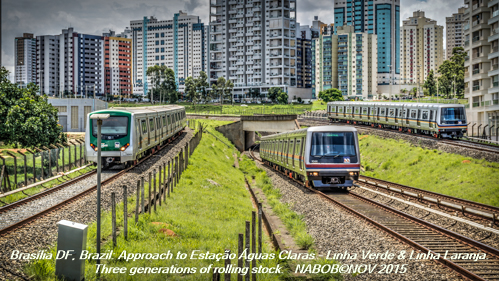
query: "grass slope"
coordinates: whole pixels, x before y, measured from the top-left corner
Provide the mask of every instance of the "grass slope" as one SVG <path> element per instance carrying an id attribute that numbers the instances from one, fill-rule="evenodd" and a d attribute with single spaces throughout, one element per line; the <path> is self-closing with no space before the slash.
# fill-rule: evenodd
<path id="1" fill-rule="evenodd" d="M 192 250 L 208 251 L 212 253 L 221 253 L 228 248 L 237 253 L 238 233 L 244 233 L 245 221 L 250 220 L 253 209 L 248 191 L 244 188 L 244 175 L 240 170 L 233 167 L 233 148 L 229 148 L 209 134 L 204 134 L 200 144 L 190 158 L 190 165 L 183 174 L 181 180 L 171 196 L 156 213 L 140 215 L 139 223 L 135 225 L 133 217 L 129 219 L 129 239 L 125 242 L 123 235 L 119 236 L 114 259 L 106 263 L 106 266 L 131 267 L 169 267 L 173 265 L 177 267 L 198 267 L 198 273 L 192 274 L 137 274 L 133 276 L 121 274 L 106 274 L 104 280 L 210 280 L 212 275 L 199 273 L 199 268 L 210 265 L 223 266 L 223 260 L 217 261 L 188 259 L 123 261 L 116 258 L 123 251 L 134 253 L 162 253 L 170 251 L 174 254 L 181 252 L 190 254 Z M 55 261 L 40 260 L 30 264 L 26 269 L 27 273 L 36 275 L 38 280 L 54 280 Z M 103 218 L 102 237 L 109 237 L 111 233 L 111 217 L 109 212 L 105 212 Z M 95 250 L 96 224 L 89 225 L 87 248 L 91 251 Z M 94 262 L 86 261 L 86 280 L 94 280 L 96 267 Z M 260 274 L 257 280 L 276 280 L 279 276 L 271 274 Z M 278 259 L 258 262 L 258 265 L 271 267 L 277 265 Z M 159 231 L 163 227 L 176 233 L 177 237 L 169 237 Z M 128 199 L 130 213 L 135 208 L 135 195 Z M 105 243 L 103 251 L 112 249 L 111 241 Z M 213 134 L 229 143 L 220 133 L 210 129 Z M 122 226 L 122 216 L 118 216 L 118 226 Z M 119 204 L 117 213 L 122 214 L 122 204 Z M 265 243 L 263 252 L 270 252 L 269 248 Z M 164 225 L 156 225 L 151 222 L 162 222 Z M 232 264 L 237 264 L 237 260 L 232 260 Z M 207 179 L 214 181 L 218 184 L 211 183 Z M 50 250 L 55 253 L 56 247 Z"/>
<path id="2" fill-rule="evenodd" d="M 413 146 L 406 142 L 364 135 L 360 137 L 360 147 L 362 164 L 365 169 L 363 175 L 377 178 L 461 198 L 499 207 L 499 164 L 448 153 L 437 150 L 431 150 Z"/>

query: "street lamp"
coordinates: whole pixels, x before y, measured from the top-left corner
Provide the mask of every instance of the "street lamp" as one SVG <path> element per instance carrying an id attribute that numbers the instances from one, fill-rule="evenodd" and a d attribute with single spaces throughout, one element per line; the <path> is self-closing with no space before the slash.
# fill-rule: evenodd
<path id="1" fill-rule="evenodd" d="M 97 135 L 97 236 L 97 245 L 96 243 L 97 250 L 97 254 L 100 254 L 100 238 L 101 230 L 100 232 L 101 220 L 101 165 L 101 127 L 104 120 L 109 118 L 111 114 L 94 114 L 90 116 L 90 119 L 97 121 L 97 125 L 98 130 Z M 100 264 L 100 259 L 97 259 L 97 264 Z"/>

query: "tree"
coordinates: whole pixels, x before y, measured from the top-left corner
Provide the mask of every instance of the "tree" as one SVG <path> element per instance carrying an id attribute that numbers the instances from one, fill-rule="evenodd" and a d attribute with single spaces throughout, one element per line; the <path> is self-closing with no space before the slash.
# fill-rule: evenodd
<path id="1" fill-rule="evenodd" d="M 280 92 L 281 92 L 281 88 L 277 87 L 271 87 L 268 92 L 268 97 L 273 103 L 276 102 L 277 99 Z"/>
<path id="2" fill-rule="evenodd" d="M 297 98 L 298 103 L 302 103 L 302 98 L 300 97 Z"/>
<path id="3" fill-rule="evenodd" d="M 192 102 L 195 107 L 195 104 L 199 98 L 199 94 L 197 91 L 197 84 L 195 80 L 190 76 L 186 78 L 185 83 L 185 90 L 184 90 L 188 98 L 191 99 Z"/>
<path id="4" fill-rule="evenodd" d="M 464 51 L 463 47 L 454 47 L 452 53 L 452 57 L 449 59 L 444 61 L 439 67 L 438 72 L 442 75 L 438 78 L 439 84 L 439 94 L 442 94 L 447 97 L 453 96 L 454 90 L 457 96 L 462 96 L 464 93 L 464 72 L 465 70 L 464 65 L 465 57 L 468 55 Z"/>
<path id="5" fill-rule="evenodd" d="M 412 93 L 414 97 L 416 97 L 418 93 L 418 88 L 417 87 L 413 87 L 411 91 L 411 93 Z"/>
<path id="6" fill-rule="evenodd" d="M 224 95 L 226 91 L 226 81 L 224 77 L 219 77 L 213 89 L 214 89 L 215 93 L 218 96 L 216 97 L 220 97 L 221 102 L 223 105 L 223 101 Z"/>
<path id="7" fill-rule="evenodd" d="M 430 96 L 434 96 L 432 95 L 436 94 L 436 82 L 434 78 L 434 75 L 433 70 L 430 70 L 430 72 L 427 77 L 426 81 L 425 81 L 423 86 L 426 90 L 427 89 L 429 97 Z"/>
<path id="8" fill-rule="evenodd" d="M 401 94 L 403 94 L 405 97 L 405 95 L 408 91 L 408 90 L 404 88 L 400 90 Z"/>
<path id="9" fill-rule="evenodd" d="M 160 72 L 160 67 L 157 65 L 151 67 L 150 68 L 149 66 L 146 72 L 147 77 L 151 77 L 151 81 L 154 86 L 149 92 L 150 94 L 150 102 L 153 103 L 154 93 L 155 91 L 153 90 L 159 88 L 160 78 L 161 73 Z"/>
<path id="10" fill-rule="evenodd" d="M 288 96 L 286 92 L 282 91 L 280 91 L 279 95 L 278 93 L 277 101 L 281 104 L 287 104 L 288 102 Z"/>
<path id="11" fill-rule="evenodd" d="M 233 104 L 233 100 L 234 101 L 232 92 L 234 87 L 234 84 L 229 80 L 227 80 L 226 85 L 226 89 L 225 93 L 227 97 L 230 97 L 231 101 L 232 105 Z"/>
<path id="12" fill-rule="evenodd" d="M 0 67 L 0 140 L 8 145 L 12 144 L 24 147 L 45 146 L 59 142 L 66 141 L 66 136 L 62 132 L 62 127 L 58 123 L 58 112 L 56 108 L 49 104 L 46 95 L 37 95 L 39 89 L 36 85 L 31 83 L 25 88 L 18 88 L 16 84 L 11 83 L 8 79 L 9 72 L 3 67 Z"/>
<path id="13" fill-rule="evenodd" d="M 196 87 L 201 97 L 202 100 L 206 102 L 209 97 L 209 93 L 207 89 L 209 86 L 209 84 L 207 80 L 208 79 L 207 75 L 204 71 L 200 71 L 200 75 L 196 80 Z"/>
<path id="14" fill-rule="evenodd" d="M 164 97 L 164 101 L 166 101 L 172 103 L 176 103 L 178 99 L 177 86 L 175 79 L 175 75 L 174 71 L 170 68 L 166 68 L 163 74 L 163 80 L 161 83 L 161 87 L 162 93 Z"/>
<path id="15" fill-rule="evenodd" d="M 323 100 L 324 102 L 337 101 L 343 101 L 344 99 L 342 94 L 341 91 L 335 88 L 331 88 L 331 89 L 324 90 L 319 92 L 319 98 Z"/>

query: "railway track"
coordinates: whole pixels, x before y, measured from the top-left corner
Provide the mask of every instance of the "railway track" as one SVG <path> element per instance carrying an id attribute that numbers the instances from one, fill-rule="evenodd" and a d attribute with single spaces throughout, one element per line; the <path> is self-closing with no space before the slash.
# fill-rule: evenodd
<path id="1" fill-rule="evenodd" d="M 97 185 L 93 185 L 93 186 L 77 194 L 52 205 L 41 211 L 31 215 L 5 227 L 0 230 L 0 237 L 21 228 L 26 225 L 31 223 L 49 214 L 90 194 L 97 190 Z M 16 211 L 16 209 L 21 208 L 27 204 L 48 196 L 67 187 L 77 183 L 91 176 L 97 172 L 96 172 L 86 174 L 76 178 L 69 182 L 67 182 L 56 187 L 37 194 L 4 206 L 0 210 L 0 216 L 4 213 L 11 211 Z M 103 187 L 107 185 L 153 156 L 177 138 L 182 132 L 179 132 L 176 136 L 153 153 L 143 158 L 135 165 L 120 171 L 101 182 L 101 186 Z"/>
<path id="2" fill-rule="evenodd" d="M 322 192 L 311 188 L 303 187 L 354 215 L 359 217 L 379 229 L 416 249 L 411 253 L 406 254 L 414 259 L 426 260 L 431 259 L 455 271 L 470 280 L 499 280 L 499 250 L 476 241 L 403 212 L 381 203 L 351 192 Z M 254 152 L 250 149 L 250 154 L 255 161 L 265 164 L 262 160 L 255 156 Z M 293 179 L 289 179 L 299 183 L 303 184 Z"/>
<path id="3" fill-rule="evenodd" d="M 441 142 L 446 144 L 465 148 L 478 150 L 495 154 L 499 154 L 499 146 L 483 143 L 479 143 L 467 140 L 459 139 L 460 140 L 439 139 L 429 136 L 417 134 L 413 135 L 419 137 L 424 138 Z M 310 125 L 314 126 L 329 125 L 331 124 L 327 118 L 320 118 L 317 117 L 313 118 L 301 118 L 307 121 L 303 122 L 300 122 L 304 125 Z M 343 123 L 333 123 L 336 125 L 345 125 L 357 127 L 362 128 L 366 128 L 380 130 L 395 133 L 406 135 L 406 133 L 398 132 L 400 131 L 390 129 L 365 126 Z"/>
<path id="4" fill-rule="evenodd" d="M 360 176 L 358 181 L 364 184 L 364 186 L 374 190 L 382 191 L 387 194 L 394 193 L 407 198 L 411 198 L 427 205 L 429 204 L 438 208 L 444 211 L 455 213 L 456 212 L 464 214 L 473 218 L 489 220 L 493 225 L 498 226 L 499 224 L 499 208 L 497 207 L 484 204 L 463 199 L 447 195 L 421 189 L 391 182 L 365 176 Z"/>

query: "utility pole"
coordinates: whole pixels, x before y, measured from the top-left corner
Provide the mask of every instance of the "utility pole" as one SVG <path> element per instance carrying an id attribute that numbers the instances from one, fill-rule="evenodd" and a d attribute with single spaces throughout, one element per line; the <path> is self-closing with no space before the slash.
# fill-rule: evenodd
<path id="1" fill-rule="evenodd" d="M 389 100 L 392 100 L 392 89 L 393 85 L 391 77 L 393 76 L 391 76 L 392 74 L 392 65 L 388 65 L 389 69 L 390 67 L 389 78 L 389 88 L 390 86 Z"/>
<path id="2" fill-rule="evenodd" d="M 439 89 L 438 80 L 438 78 L 440 77 L 436 76 L 436 78 L 437 84 L 436 82 L 437 94 L 436 92 L 437 97 L 436 98 L 438 104 Z"/>
<path id="3" fill-rule="evenodd" d="M 417 99 L 419 103 L 420 87 L 420 69 L 421 65 L 417 65 L 418 71 L 418 84 L 417 95 Z"/>
<path id="4" fill-rule="evenodd" d="M 121 94 L 122 90 L 120 86 L 119 94 L 120 92 L 119 99 L 119 105 L 121 105 Z"/>

